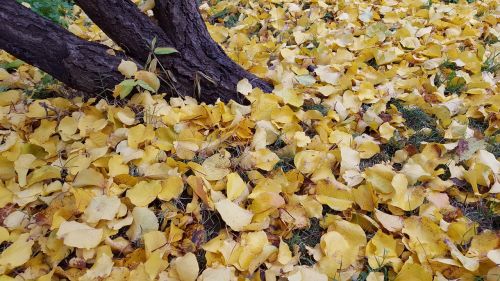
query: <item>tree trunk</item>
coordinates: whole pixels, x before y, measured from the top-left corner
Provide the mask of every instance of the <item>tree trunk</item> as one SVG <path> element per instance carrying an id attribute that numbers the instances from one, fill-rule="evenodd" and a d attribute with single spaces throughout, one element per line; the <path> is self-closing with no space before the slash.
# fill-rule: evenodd
<path id="1" fill-rule="evenodd" d="M 29 9 L 19 4 L 14 0 L 0 0 L 0 47 L 21 60 L 38 67 L 60 81 L 75 89 L 94 94 L 101 94 L 107 89 L 111 89 L 125 78 L 117 71 L 117 67 L 124 56 L 120 54 L 113 56 L 107 53 L 108 48 L 100 44 L 88 42 L 79 38 L 48 20 L 36 14 Z"/>
<path id="2" fill-rule="evenodd" d="M 236 85 L 242 78 L 247 78 L 256 86 L 267 92 L 272 91 L 272 87 L 267 83 L 250 74 L 228 58 L 220 47 L 211 39 L 198 11 L 194 0 L 190 1 L 185 0 L 157 1 L 158 8 L 156 8 L 163 30 L 156 25 L 129 0 L 77 0 L 75 1 L 96 24 L 128 54 L 136 60 L 144 63 L 151 52 L 151 43 L 156 37 L 156 47 L 175 47 L 180 53 L 158 56 L 160 64 L 171 74 L 170 77 L 174 82 L 169 85 L 174 93 L 183 96 L 195 96 L 198 100 L 212 103 L 219 98 L 224 101 L 234 100 L 242 102 L 244 98 L 236 92 Z M 173 19 L 166 19 L 175 15 Z"/>
<path id="3" fill-rule="evenodd" d="M 204 21 L 199 12 L 196 0 L 156 0 L 154 11 L 155 18 L 158 19 L 160 27 L 164 30 L 174 48 L 181 50 L 185 60 L 191 63 L 191 67 L 211 77 L 216 79 L 217 83 L 225 90 L 235 91 L 237 83 L 244 78 L 248 79 L 253 86 L 260 88 L 265 92 L 272 92 L 272 86 L 244 69 L 228 57 L 224 51 L 213 39 L 210 35 Z"/>

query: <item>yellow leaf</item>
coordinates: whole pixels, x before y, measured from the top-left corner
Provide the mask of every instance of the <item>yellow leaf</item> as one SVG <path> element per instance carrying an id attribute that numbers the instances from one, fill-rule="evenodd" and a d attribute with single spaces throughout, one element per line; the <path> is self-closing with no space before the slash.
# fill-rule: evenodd
<path id="1" fill-rule="evenodd" d="M 237 91 L 241 94 L 246 96 L 250 93 L 251 93 L 253 88 L 248 79 L 244 78 L 245 79 L 240 80 L 237 85 Z"/>
<path id="2" fill-rule="evenodd" d="M 146 126 L 142 125 L 144 124 L 139 124 L 129 129 L 128 134 L 128 146 L 133 149 L 137 149 L 140 144 L 145 142 L 147 141 L 151 141 L 154 137 L 154 132 L 151 126 L 150 125 Z"/>
<path id="3" fill-rule="evenodd" d="M 340 77 L 341 76 L 339 71 L 336 71 L 332 70 L 330 66 L 326 65 L 319 65 L 315 70 L 315 72 L 319 77 L 322 82 L 328 83 L 332 85 L 336 85 Z"/>
<path id="4" fill-rule="evenodd" d="M 497 266 L 500 265 L 500 249 L 496 249 L 488 251 L 487 256 L 490 260 L 496 264 Z"/>
<path id="5" fill-rule="evenodd" d="M 104 253 L 102 253 L 96 260 L 92 267 L 78 280 L 80 280 L 84 281 L 97 280 L 107 277 L 110 275 L 113 268 L 114 263 L 113 262 L 112 257 L 111 257 Z"/>
<path id="6" fill-rule="evenodd" d="M 7 229 L 3 227 L 0 227 L 0 244 L 8 240 L 10 235 Z"/>
<path id="7" fill-rule="evenodd" d="M 96 223 L 102 220 L 113 220 L 118 212 L 121 202 L 117 196 L 112 196 L 100 195 L 95 197 L 94 197 L 90 203 L 87 207 L 84 213 L 84 218 L 86 222 L 91 223 Z"/>
<path id="8" fill-rule="evenodd" d="M 14 163 L 14 169 L 15 169 L 18 176 L 18 182 L 21 187 L 24 187 L 27 183 L 26 177 L 29 169 L 30 169 L 32 164 L 36 159 L 35 155 L 29 154 L 23 154 L 19 156 L 19 157 Z"/>
<path id="9" fill-rule="evenodd" d="M 375 215 L 376 219 L 380 222 L 385 229 L 391 232 L 396 232 L 400 231 L 403 227 L 403 218 L 385 213 L 376 209 L 375 210 Z"/>
<path id="10" fill-rule="evenodd" d="M 316 170 L 319 165 L 320 165 L 323 158 L 321 152 L 312 150 L 306 150 L 299 152 L 295 155 L 294 160 L 295 167 L 301 172 L 305 174 L 310 174 Z"/>
<path id="11" fill-rule="evenodd" d="M 73 182 L 73 187 L 77 187 L 76 188 L 89 186 L 104 187 L 105 183 L 104 176 L 100 173 L 94 169 L 90 168 L 81 171 L 77 174 Z"/>
<path id="12" fill-rule="evenodd" d="M 216 268 L 206 268 L 203 272 L 200 277 L 200 281 L 229 281 L 234 280 L 234 268 L 228 267 L 218 267 Z"/>
<path id="13" fill-rule="evenodd" d="M 293 106 L 298 107 L 302 106 L 304 101 L 304 97 L 303 95 L 292 88 L 282 86 L 280 87 L 275 87 L 273 93 L 277 96 L 281 97 L 285 103 Z"/>
<path id="14" fill-rule="evenodd" d="M 145 272 L 149 275 L 150 280 L 155 280 L 159 273 L 167 268 L 168 264 L 168 261 L 162 259 L 162 254 L 159 252 L 154 252 L 147 260 L 144 264 L 144 268 Z"/>
<path id="15" fill-rule="evenodd" d="M 226 188 L 227 194 L 227 199 L 231 200 L 231 201 L 239 197 L 244 190 L 245 190 L 247 186 L 245 182 L 243 181 L 238 173 L 230 173 L 227 177 L 227 184 Z"/>
<path id="16" fill-rule="evenodd" d="M 220 201 L 215 203 L 215 207 L 221 216 L 224 221 L 229 227 L 235 231 L 241 231 L 252 222 L 253 213 L 247 210 L 242 208 L 238 205 L 227 199 L 224 199 Z"/>
<path id="17" fill-rule="evenodd" d="M 375 51 L 375 55 L 374 55 L 377 65 L 382 65 L 387 64 L 398 61 L 400 56 L 404 54 L 402 50 L 397 47 L 389 47 L 389 48 L 385 50 L 377 49 Z"/>
<path id="18" fill-rule="evenodd" d="M 29 233 L 24 233 L 19 235 L 12 245 L 3 250 L 0 256 L 0 265 L 10 269 L 20 266 L 26 263 L 30 259 L 32 252 L 32 248 L 34 241 L 30 239 Z"/>
<path id="19" fill-rule="evenodd" d="M 123 159 L 122 156 L 118 155 L 114 155 L 109 159 L 108 164 L 108 168 L 109 170 L 108 175 L 111 177 L 115 177 L 119 175 L 124 175 L 129 174 L 129 166 L 123 163 Z"/>
<path id="20" fill-rule="evenodd" d="M 380 135 L 384 140 L 388 140 L 392 138 L 396 129 L 389 124 L 390 123 L 385 122 L 379 127 L 379 131 Z"/>
<path id="21" fill-rule="evenodd" d="M 146 252 L 146 257 L 150 257 L 153 252 L 157 251 L 162 252 L 162 253 L 166 251 L 161 249 L 168 244 L 167 238 L 165 232 L 159 231 L 151 231 L 149 232 L 144 234 L 143 236 L 145 252 Z"/>
<path id="22" fill-rule="evenodd" d="M 127 191 L 126 195 L 130 200 L 133 205 L 140 207 L 144 207 L 148 205 L 153 201 L 154 201 L 162 189 L 160 182 L 155 180 L 156 181 L 142 181 L 138 183 L 133 187 Z"/>
<path id="23" fill-rule="evenodd" d="M 443 233 L 439 227 L 427 217 L 418 218 L 416 217 L 412 217 L 405 219 L 402 232 L 408 235 L 410 239 L 409 238 L 408 246 L 417 253 L 419 260 L 425 260 L 446 255 L 448 251 L 446 246 L 443 241 L 442 237 Z"/>
<path id="24" fill-rule="evenodd" d="M 208 180 L 221 180 L 230 173 L 230 168 L 231 163 L 229 159 L 229 155 L 226 153 L 217 153 L 206 159 L 203 163 L 202 166 L 206 172 L 205 178 Z"/>
<path id="25" fill-rule="evenodd" d="M 420 265 L 414 263 L 406 262 L 403 266 L 401 270 L 398 274 L 394 280 L 397 281 L 432 281 L 432 274 L 426 270 Z"/>
<path id="26" fill-rule="evenodd" d="M 99 245 L 102 239 L 103 231 L 102 229 L 96 229 L 89 226 L 85 224 L 74 221 L 65 221 L 59 226 L 59 230 L 57 232 L 57 237 L 60 239 L 64 239 L 64 244 L 71 247 L 81 248 L 86 249 L 90 249 L 94 248 Z"/>
<path id="27" fill-rule="evenodd" d="M 159 226 L 158 219 L 153 211 L 145 207 L 135 207 L 132 212 L 133 222 L 126 234 L 133 241 L 138 240 L 141 236 L 143 234 L 147 233 L 151 231 L 158 230 Z"/>
<path id="28" fill-rule="evenodd" d="M 448 247 L 450 251 L 452 257 L 459 260 L 465 269 L 466 269 L 472 272 L 476 271 L 479 267 L 480 266 L 478 257 L 467 257 L 461 253 L 459 249 L 457 247 L 453 242 L 448 239 L 443 240 Z"/>
<path id="29" fill-rule="evenodd" d="M 43 166 L 39 168 L 38 168 L 28 175 L 27 180 L 27 186 L 29 186 L 36 183 L 50 179 L 60 178 L 61 177 L 60 168 L 52 166 Z"/>
<path id="30" fill-rule="evenodd" d="M 292 259 L 292 254 L 289 248 L 288 244 L 286 244 L 281 238 L 280 240 L 278 256 L 278 262 L 284 265 L 288 264 Z"/>
<path id="31" fill-rule="evenodd" d="M 368 259 L 368 262 L 371 268 L 376 269 L 380 268 L 386 265 L 386 264 L 390 264 L 395 270 L 399 269 L 401 265 L 401 261 L 398 257 L 397 246 L 397 242 L 392 236 L 385 233 L 379 230 L 372 238 L 368 243 L 365 249 L 365 254 Z"/>
<path id="32" fill-rule="evenodd" d="M 169 201 L 180 196 L 184 189 L 184 184 L 182 178 L 179 176 L 169 176 L 166 180 L 161 183 L 162 188 L 159 194 L 158 193 L 158 198 L 165 201 Z"/>
<path id="33" fill-rule="evenodd" d="M 296 132 L 294 135 L 294 139 L 298 147 L 306 147 L 311 141 L 310 137 L 308 136 L 303 132 Z"/>
<path id="34" fill-rule="evenodd" d="M 341 148 L 340 146 L 341 156 L 341 173 L 344 173 L 345 171 L 352 170 L 359 170 L 360 157 L 359 152 L 347 146 L 342 146 Z"/>
<path id="35" fill-rule="evenodd" d="M 392 179 L 395 174 L 390 167 L 380 164 L 378 164 L 365 170 L 365 177 L 367 182 L 371 184 L 376 191 L 384 194 L 388 194 L 394 192 L 394 188 L 392 186 Z"/>
<path id="36" fill-rule="evenodd" d="M 132 61 L 129 61 L 121 60 L 121 62 L 119 66 L 118 67 L 118 71 L 122 74 L 127 78 L 131 78 L 136 73 L 138 69 L 136 64 Z"/>
<path id="37" fill-rule="evenodd" d="M 199 272 L 199 267 L 196 256 L 192 253 L 188 253 L 182 257 L 176 259 L 174 265 L 180 280 L 181 281 L 194 281 L 197 279 Z"/>
<path id="38" fill-rule="evenodd" d="M 278 162 L 279 162 L 280 158 L 273 152 L 266 148 L 262 149 L 260 149 L 254 152 L 251 152 L 255 162 L 255 167 L 267 171 L 271 171 Z"/>
<path id="39" fill-rule="evenodd" d="M 160 81 L 156 75 L 157 74 L 155 74 L 151 72 L 140 70 L 142 71 L 139 71 L 135 72 L 135 77 L 137 80 L 141 80 L 145 82 L 148 85 L 156 92 L 159 90 L 160 86 Z"/>

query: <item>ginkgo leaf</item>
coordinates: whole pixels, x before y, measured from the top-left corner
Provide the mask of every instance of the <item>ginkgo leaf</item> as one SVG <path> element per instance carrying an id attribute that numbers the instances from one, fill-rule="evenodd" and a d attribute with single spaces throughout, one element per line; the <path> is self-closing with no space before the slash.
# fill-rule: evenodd
<path id="1" fill-rule="evenodd" d="M 162 189 L 161 183 L 158 181 L 151 181 L 149 182 L 145 181 L 141 181 L 133 187 L 127 191 L 126 195 L 134 205 L 140 207 L 144 207 L 156 199 L 156 198 Z"/>
<path id="2" fill-rule="evenodd" d="M 229 200 L 233 200 L 239 197 L 246 188 L 246 184 L 245 183 L 237 173 L 231 173 L 227 175 L 227 187 L 226 185 L 227 192 L 227 197 Z"/>
<path id="3" fill-rule="evenodd" d="M 102 241 L 103 230 L 94 228 L 82 223 L 79 223 L 75 221 L 66 221 L 61 224 L 57 233 L 57 237 L 64 240 L 64 244 L 68 246 L 73 247 L 85 249 L 91 249 L 97 246 Z"/>
<path id="4" fill-rule="evenodd" d="M 118 71 L 128 78 L 132 77 L 137 71 L 138 69 L 136 64 L 132 61 L 128 61 L 122 60 L 119 66 L 118 67 Z"/>
<path id="5" fill-rule="evenodd" d="M 94 197 L 90 203 L 87 207 L 84 213 L 85 219 L 88 223 L 96 223 L 102 220 L 113 220 L 118 212 L 121 202 L 117 196 L 111 196 L 111 197 L 104 195 Z"/>
<path id="6" fill-rule="evenodd" d="M 141 70 L 142 71 L 137 71 L 134 75 L 137 81 L 141 81 L 146 84 L 141 84 L 143 85 L 153 90 L 152 91 L 152 92 L 156 92 L 159 90 L 160 86 L 160 81 L 156 74 L 147 71 Z M 139 84 L 139 82 L 136 83 Z"/>
<path id="7" fill-rule="evenodd" d="M 94 169 L 90 168 L 89 168 L 79 172 L 76 176 L 73 182 L 73 186 L 77 188 L 80 187 L 92 186 L 96 186 L 100 187 L 104 186 L 104 176 L 100 173 Z"/>
<path id="8" fill-rule="evenodd" d="M 32 247 L 35 241 L 31 240 L 29 233 L 23 233 L 8 247 L 1 252 L 0 257 L 0 265 L 10 269 L 20 266 L 26 263 L 30 259 L 32 252 Z"/>
<path id="9" fill-rule="evenodd" d="M 122 44 L 124 56 L 86 14 L 66 3 L 56 9 L 52 2 L 31 0 L 22 4 L 46 16 L 48 7 L 70 32 L 83 39 L 107 46 L 104 55 L 114 59 L 114 73 L 101 73 L 106 68 L 105 61 L 94 69 L 86 63 L 84 69 L 102 74 L 103 81 L 79 80 L 91 88 L 109 88 L 115 74 L 123 78 L 112 87 L 115 100 L 99 95 L 74 95 L 37 67 L 22 62 L 5 51 L 0 51 L 0 280 L 160 280 L 193 281 L 276 280 L 302 281 L 357 280 L 496 280 L 500 274 L 500 238 L 490 217 L 498 216 L 497 200 L 500 192 L 498 148 L 500 123 L 498 85 L 498 1 L 362 1 L 340 4 L 335 1 L 201 1 L 190 25 L 206 21 L 206 29 L 222 49 L 203 45 L 195 60 L 208 68 L 190 72 L 189 53 L 194 34 L 179 34 L 186 48 L 170 47 L 150 30 L 143 44 L 148 55 L 140 65 L 130 59 L 130 49 Z M 173 9 L 179 0 L 163 7 L 153 0 L 133 0 L 141 12 L 161 19 L 158 8 Z M 235 72 L 231 64 L 221 63 L 220 74 L 206 70 L 220 60 L 232 60 L 242 68 Z M 123 15 L 130 25 L 141 19 Z M 78 65 L 61 62 L 69 72 Z M 176 19 L 176 26 L 187 23 Z"/>
<path id="10" fill-rule="evenodd" d="M 253 217 L 253 213 L 243 208 L 227 199 L 224 199 L 215 203 L 215 208 L 219 213 L 226 224 L 232 229 L 236 231 L 240 231 L 251 223 Z"/>
<path id="11" fill-rule="evenodd" d="M 198 262 L 195 255 L 192 253 L 188 253 L 182 257 L 179 257 L 175 262 L 175 268 L 179 277 L 181 281 L 194 281 L 197 279 L 199 271 L 199 267 Z"/>
<path id="12" fill-rule="evenodd" d="M 252 91 L 253 87 L 250 83 L 248 79 L 245 78 L 245 79 L 240 80 L 237 85 L 237 91 L 241 94 L 246 96 L 247 95 Z"/>

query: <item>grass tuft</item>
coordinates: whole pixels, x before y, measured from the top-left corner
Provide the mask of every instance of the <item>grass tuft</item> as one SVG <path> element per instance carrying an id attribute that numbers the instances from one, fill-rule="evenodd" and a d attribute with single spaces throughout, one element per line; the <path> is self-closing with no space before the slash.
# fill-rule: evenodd
<path id="1" fill-rule="evenodd" d="M 316 262 L 307 252 L 306 246 L 313 247 L 319 243 L 324 230 L 320 227 L 319 219 L 313 218 L 310 221 L 310 227 L 303 229 L 299 229 L 292 232 L 292 237 L 284 241 L 289 245 L 292 250 L 294 247 L 294 245 L 298 245 L 301 256 L 300 257 L 300 264 L 310 266 L 314 265 Z"/>
<path id="2" fill-rule="evenodd" d="M 66 27 L 68 24 L 66 17 L 70 15 L 74 4 L 72 0 L 16 0 L 21 3 L 24 2 L 29 4 L 32 10 L 38 14 L 58 24 Z"/>
<path id="3" fill-rule="evenodd" d="M 496 54 L 490 56 L 484 61 L 482 66 L 481 69 L 483 71 L 493 73 L 493 74 L 499 71 L 500 69 L 500 61 L 498 61 L 497 57 L 499 57 L 500 53 L 496 53 Z"/>

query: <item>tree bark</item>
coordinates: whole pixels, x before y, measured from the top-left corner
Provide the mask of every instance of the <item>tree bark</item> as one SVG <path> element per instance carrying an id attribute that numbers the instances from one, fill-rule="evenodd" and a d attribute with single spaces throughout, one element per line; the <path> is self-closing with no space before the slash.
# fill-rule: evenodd
<path id="1" fill-rule="evenodd" d="M 213 104 L 218 98 L 226 102 L 232 99 L 241 102 L 245 99 L 236 92 L 236 85 L 240 79 L 247 78 L 256 86 L 267 92 L 272 91 L 272 86 L 244 70 L 226 56 L 221 48 L 210 37 L 203 21 L 193 0 L 191 4 L 186 0 L 156 1 L 159 6 L 156 10 L 163 29 L 158 26 L 144 14 L 129 0 L 77 0 L 75 1 L 96 24 L 113 40 L 124 49 L 126 53 L 138 61 L 145 63 L 151 51 L 151 43 L 156 37 L 156 47 L 175 47 L 180 53 L 158 56 L 159 62 L 170 73 L 169 78 L 173 82 L 169 84 L 173 93 L 183 96 L 195 96 L 198 100 Z M 170 16 L 175 16 L 175 19 L 167 20 Z"/>
<path id="2" fill-rule="evenodd" d="M 260 88 L 265 92 L 272 92 L 272 86 L 244 69 L 228 57 L 222 48 L 213 39 L 210 35 L 203 19 L 199 12 L 198 6 L 195 0 L 155 0 L 154 17 L 158 19 L 160 27 L 164 30 L 174 48 L 182 50 L 182 54 L 187 62 L 191 63 L 190 68 L 195 69 L 215 79 L 222 89 L 231 91 L 235 91 L 237 83 L 244 78 L 248 79 L 253 86 Z"/>
<path id="3" fill-rule="evenodd" d="M 21 60 L 38 67 L 60 81 L 75 89 L 94 94 L 101 94 L 107 89 L 111 89 L 125 78 L 116 70 L 120 62 L 125 56 L 121 54 L 114 56 L 107 53 L 108 48 L 102 45 L 83 40 L 75 36 L 63 28 L 40 16 L 13 0 L 0 0 L 0 47 Z"/>

